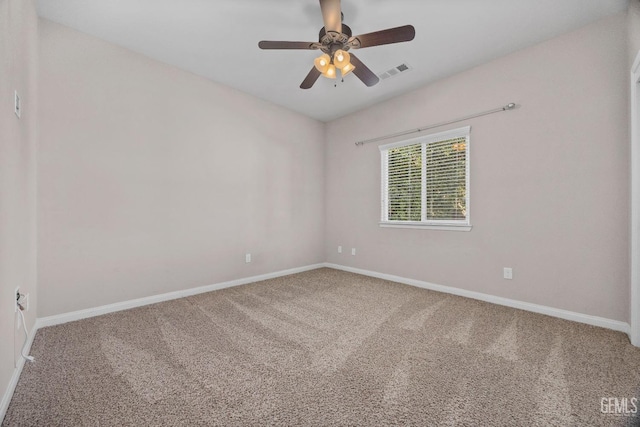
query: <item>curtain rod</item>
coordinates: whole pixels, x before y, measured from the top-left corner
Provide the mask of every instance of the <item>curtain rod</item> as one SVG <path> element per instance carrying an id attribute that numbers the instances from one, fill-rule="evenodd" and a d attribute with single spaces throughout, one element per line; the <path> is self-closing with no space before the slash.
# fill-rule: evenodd
<path id="1" fill-rule="evenodd" d="M 383 140 L 392 138 L 421 132 L 427 130 L 471 119 L 499 112 L 511 110 L 516 107 L 516 103 L 510 103 L 502 107 L 470 115 L 457 119 L 426 126 L 415 129 L 392 134 L 374 138 L 356 142 L 355 145 L 358 146 Z"/>

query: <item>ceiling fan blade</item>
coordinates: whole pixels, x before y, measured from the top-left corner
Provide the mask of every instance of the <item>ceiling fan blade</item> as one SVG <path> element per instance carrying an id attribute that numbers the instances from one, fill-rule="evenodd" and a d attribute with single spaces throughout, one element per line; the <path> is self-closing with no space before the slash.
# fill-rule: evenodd
<path id="1" fill-rule="evenodd" d="M 320 0 L 320 4 L 322 12 L 325 30 L 329 33 L 331 31 L 341 33 L 342 31 L 342 17 L 340 0 Z"/>
<path id="2" fill-rule="evenodd" d="M 349 41 L 349 46 L 354 49 L 363 48 L 382 45 L 409 41 L 413 40 L 415 36 L 415 28 L 411 25 L 404 26 L 388 29 L 352 37 Z"/>
<path id="3" fill-rule="evenodd" d="M 379 78 L 363 63 L 352 53 L 350 56 L 351 62 L 355 67 L 353 72 L 366 86 L 370 87 L 375 85 L 379 82 Z"/>
<path id="4" fill-rule="evenodd" d="M 258 45 L 260 49 L 293 49 L 314 50 L 319 48 L 319 43 L 315 42 L 306 42 L 284 41 L 260 41 Z"/>
<path id="5" fill-rule="evenodd" d="M 310 89 L 315 83 L 320 76 L 321 72 L 317 70 L 318 69 L 314 66 L 309 73 L 300 86 L 301 89 Z"/>

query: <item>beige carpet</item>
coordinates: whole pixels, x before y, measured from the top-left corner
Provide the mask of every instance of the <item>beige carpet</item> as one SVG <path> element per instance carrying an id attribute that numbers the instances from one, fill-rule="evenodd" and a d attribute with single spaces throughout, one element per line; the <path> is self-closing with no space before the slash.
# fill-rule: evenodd
<path id="1" fill-rule="evenodd" d="M 121 312 L 40 330 L 31 349 L 37 363 L 26 365 L 2 426 L 284 425 L 553 426 L 637 425 L 638 419 L 601 413 L 602 397 L 629 398 L 640 396 L 640 350 L 631 346 L 625 334 L 330 269 L 318 270 Z"/>

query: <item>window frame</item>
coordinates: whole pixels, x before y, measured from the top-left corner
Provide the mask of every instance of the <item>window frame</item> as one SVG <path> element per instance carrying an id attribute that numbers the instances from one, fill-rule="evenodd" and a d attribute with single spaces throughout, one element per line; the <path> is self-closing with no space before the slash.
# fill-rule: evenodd
<path id="1" fill-rule="evenodd" d="M 378 146 L 381 156 L 381 217 L 379 227 L 423 229 L 430 229 L 448 231 L 470 231 L 472 227 L 470 217 L 471 212 L 470 205 L 470 139 L 471 127 L 468 126 L 426 135 Z M 466 216 L 465 220 L 430 220 L 412 221 L 388 220 L 388 199 L 389 195 L 388 180 L 388 153 L 390 149 L 419 144 L 426 145 L 455 138 L 465 138 L 466 142 L 465 169 L 465 184 L 466 193 L 465 198 Z M 422 166 L 421 179 L 426 182 L 425 172 L 426 168 L 426 150 L 422 149 Z M 422 185 L 421 203 L 424 208 L 427 191 L 426 185 Z M 422 217 L 426 216 L 423 211 Z"/>

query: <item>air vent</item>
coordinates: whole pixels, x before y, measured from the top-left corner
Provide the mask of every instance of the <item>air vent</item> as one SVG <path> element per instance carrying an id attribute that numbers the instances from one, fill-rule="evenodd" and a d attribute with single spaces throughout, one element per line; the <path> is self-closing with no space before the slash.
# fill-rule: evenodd
<path id="1" fill-rule="evenodd" d="M 388 79 L 388 78 L 396 76 L 400 74 L 408 71 L 412 69 L 408 64 L 404 63 L 401 64 L 386 71 L 380 74 L 378 77 L 382 80 Z"/>

